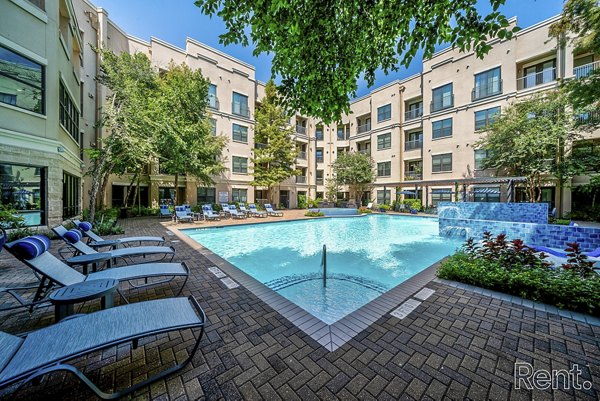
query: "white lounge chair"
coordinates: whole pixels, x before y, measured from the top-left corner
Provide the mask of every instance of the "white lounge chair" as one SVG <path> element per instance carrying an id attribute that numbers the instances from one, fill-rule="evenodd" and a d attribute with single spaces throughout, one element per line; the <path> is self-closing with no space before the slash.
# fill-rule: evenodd
<path id="1" fill-rule="evenodd" d="M 276 216 L 279 217 L 283 216 L 283 213 L 275 210 L 273 209 L 271 204 L 265 204 L 264 206 L 266 211 L 268 215 L 272 216 Z"/>

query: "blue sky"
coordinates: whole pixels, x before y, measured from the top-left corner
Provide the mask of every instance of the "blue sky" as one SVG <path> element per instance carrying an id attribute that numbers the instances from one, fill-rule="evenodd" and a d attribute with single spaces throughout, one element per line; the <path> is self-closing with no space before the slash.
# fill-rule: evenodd
<path id="1" fill-rule="evenodd" d="M 201 13 L 200 9 L 195 6 L 193 0 L 91 0 L 94 4 L 107 10 L 111 19 L 129 34 L 148 40 L 152 36 L 159 38 L 180 47 L 185 47 L 185 38 L 190 37 L 227 53 L 256 67 L 256 78 L 262 81 L 267 81 L 270 76 L 271 56 L 264 55 L 255 58 L 252 54 L 252 47 L 245 47 L 232 45 L 225 47 L 219 43 L 219 35 L 225 31 L 223 22 L 217 17 L 210 18 Z M 562 0 L 506 0 L 506 4 L 500 10 L 508 17 L 517 16 L 519 27 L 526 27 L 559 13 L 562 8 Z M 397 79 L 401 79 L 421 71 L 421 60 L 419 54 L 409 68 L 386 76 L 383 72 L 378 72 L 374 87 L 380 86 Z M 360 81 L 357 95 L 362 96 L 370 91 L 365 82 Z M 478 8 L 483 12 L 490 11 L 489 1 L 480 0 Z"/>

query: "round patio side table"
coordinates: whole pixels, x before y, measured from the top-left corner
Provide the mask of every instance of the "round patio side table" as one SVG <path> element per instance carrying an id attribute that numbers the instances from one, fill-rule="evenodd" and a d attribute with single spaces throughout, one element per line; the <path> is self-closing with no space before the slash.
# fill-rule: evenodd
<path id="1" fill-rule="evenodd" d="M 86 281 L 63 287 L 56 290 L 50 294 L 49 298 L 51 302 L 55 307 L 55 321 L 57 322 L 64 318 L 73 314 L 74 304 L 84 302 L 90 300 L 101 298 L 101 309 L 106 309 L 112 307 L 114 303 L 114 295 L 120 282 L 115 279 L 99 279 Z"/>

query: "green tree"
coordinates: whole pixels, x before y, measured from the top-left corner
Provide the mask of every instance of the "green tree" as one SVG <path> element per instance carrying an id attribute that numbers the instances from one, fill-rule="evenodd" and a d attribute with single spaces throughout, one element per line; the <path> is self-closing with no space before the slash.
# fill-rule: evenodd
<path id="1" fill-rule="evenodd" d="M 132 54 L 124 53 L 117 55 L 111 51 L 103 49 L 101 53 L 102 63 L 98 81 L 110 90 L 104 106 L 100 124 L 108 131 L 109 135 L 101 139 L 95 148 L 86 150 L 92 162 L 87 173 L 91 178 L 89 209 L 89 220 L 94 221 L 98 195 L 102 198 L 109 174 L 123 175 L 126 171 L 134 173 L 134 180 L 155 155 L 152 139 L 153 135 L 152 124 L 148 111 L 149 102 L 156 89 L 156 75 L 147 56 L 141 53 Z"/>
<path id="2" fill-rule="evenodd" d="M 326 188 L 325 195 L 327 200 L 333 202 L 337 201 L 337 195 L 339 191 L 340 193 L 340 185 L 335 177 L 331 178 L 328 178 L 325 183 L 325 190 Z"/>
<path id="3" fill-rule="evenodd" d="M 538 203 L 541 199 L 541 188 L 544 181 L 553 177 L 557 180 L 559 192 L 564 182 L 579 171 L 570 151 L 570 145 L 580 136 L 573 130 L 573 119 L 571 114 L 567 112 L 567 102 L 560 92 L 555 91 L 536 95 L 510 105 L 483 134 L 483 136 L 476 145 L 488 151 L 488 156 L 484 164 L 485 168 L 496 168 L 501 173 L 506 173 L 512 176 L 526 176 L 526 193 L 529 201 Z"/>
<path id="4" fill-rule="evenodd" d="M 186 174 L 195 177 L 201 184 L 210 184 L 214 182 L 211 177 L 226 170 L 221 161 L 221 155 L 227 139 L 221 136 L 213 136 L 207 112 L 209 81 L 203 77 L 200 70 L 193 70 L 185 64 L 179 65 L 171 63 L 168 69 L 159 75 L 157 94 L 150 103 L 150 108 L 153 121 L 154 135 L 154 143 L 161 168 L 168 174 L 173 174 L 175 178 L 175 204 L 179 202 L 177 188 L 180 174 Z"/>
<path id="5" fill-rule="evenodd" d="M 218 15 L 223 19 L 227 31 L 220 36 L 221 43 L 247 45 L 252 41 L 255 56 L 262 53 L 273 54 L 272 77 L 281 76 L 280 90 L 288 107 L 304 114 L 319 117 L 326 123 L 336 120 L 344 113 L 349 113 L 349 97 L 356 94 L 357 80 L 364 77 L 370 87 L 374 84 L 376 71 L 381 68 L 386 74 L 398 70 L 399 65 L 407 66 L 422 48 L 425 59 L 433 54 L 437 45 L 448 43 L 465 51 L 472 50 L 481 58 L 491 49 L 487 38 L 497 37 L 504 39 L 510 38 L 517 28 L 511 29 L 508 20 L 497 10 L 506 0 L 488 0 L 492 10 L 488 15 L 479 14 L 474 0 L 447 0 L 375 1 L 353 0 L 336 1 L 328 0 L 249 0 L 242 2 L 235 0 L 198 0 L 194 3 L 207 15 Z"/>
<path id="6" fill-rule="evenodd" d="M 254 136 L 255 146 L 254 155 L 251 160 L 253 164 L 253 174 L 254 178 L 251 184 L 267 188 L 267 197 L 272 203 L 272 188 L 278 185 L 287 178 L 298 175 L 295 164 L 298 153 L 292 138 L 294 131 L 289 125 L 289 117 L 279 103 L 279 97 L 274 83 L 271 79 L 265 86 L 265 96 L 255 114 L 256 122 Z"/>
<path id="7" fill-rule="evenodd" d="M 562 17 L 551 26 L 551 35 L 557 38 L 561 44 L 569 41 L 573 44 L 575 53 L 583 53 L 600 54 L 600 3 L 596 0 L 567 0 L 564 5 Z M 599 112 L 600 108 L 600 68 L 587 71 L 577 79 L 567 80 L 562 83 L 562 87 L 568 95 L 569 99 L 575 110 L 579 114 Z M 600 119 L 589 119 L 580 119 L 581 125 L 588 125 L 592 129 L 600 123 Z"/>
<path id="8" fill-rule="evenodd" d="M 354 195 L 354 199 L 360 204 L 362 200 L 362 196 L 365 191 L 369 189 L 374 180 L 374 161 L 369 155 L 358 152 L 348 152 L 346 153 L 340 153 L 332 166 L 334 175 L 339 186 L 348 185 L 351 192 L 351 196 Z"/>

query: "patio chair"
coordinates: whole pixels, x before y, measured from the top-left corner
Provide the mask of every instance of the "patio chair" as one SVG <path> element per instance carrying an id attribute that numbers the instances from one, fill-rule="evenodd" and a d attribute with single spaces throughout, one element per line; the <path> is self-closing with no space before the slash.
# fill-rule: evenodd
<path id="1" fill-rule="evenodd" d="M 91 229 L 92 225 L 88 222 L 82 222 L 76 219 L 71 220 L 82 232 L 83 236 L 88 238 L 92 241 L 87 243 L 93 245 L 107 243 L 107 241 L 95 233 Z M 142 242 L 154 242 L 158 245 L 162 245 L 165 241 L 165 237 L 141 236 L 136 236 L 132 237 L 125 237 L 116 239 L 119 245 L 122 244 L 127 246 L 128 243 L 138 243 L 140 246 Z"/>
<path id="2" fill-rule="evenodd" d="M 203 205 L 202 207 L 204 219 L 213 220 L 220 220 L 220 215 L 214 212 L 211 205 Z"/>
<path id="3" fill-rule="evenodd" d="M 229 205 L 229 212 L 232 217 L 232 218 L 243 219 L 247 218 L 246 214 L 245 214 L 241 212 L 236 209 L 235 205 Z"/>
<path id="4" fill-rule="evenodd" d="M 369 202 L 366 207 L 368 209 L 372 209 L 370 210 L 374 209 L 374 205 L 373 202 Z"/>
<path id="5" fill-rule="evenodd" d="M 170 260 L 171 262 L 175 255 L 175 249 L 171 246 L 142 246 L 138 247 L 134 247 L 120 248 L 106 251 L 111 254 L 111 260 L 116 261 L 117 258 L 128 259 L 135 257 L 144 257 L 152 255 L 158 255 L 163 254 L 165 259 L 169 254 L 171 256 Z M 78 229 L 67 230 L 63 225 L 52 228 L 52 229 L 58 236 L 64 240 L 67 245 L 75 249 L 76 253 L 88 255 L 94 254 L 98 252 L 83 242 L 81 241 L 82 235 Z"/>
<path id="6" fill-rule="evenodd" d="M 176 294 L 180 294 L 189 277 L 189 267 L 184 263 L 149 263 L 125 266 L 86 274 L 82 274 L 64 263 L 48 251 L 50 247 L 50 240 L 46 237 L 39 234 L 5 244 L 4 246 L 12 255 L 34 271 L 40 279 L 33 301 L 37 303 L 45 297 L 54 286 L 66 286 L 86 281 L 100 279 L 115 279 L 126 282 L 133 288 L 142 288 L 169 282 L 178 277 L 183 277 L 184 281 Z M 165 277 L 161 280 L 149 282 L 149 278 Z M 122 298 L 127 302 L 127 298 L 119 291 Z M 139 283 L 143 279 L 143 283 Z"/>
<path id="7" fill-rule="evenodd" d="M 239 209 L 241 213 L 243 213 L 248 216 L 252 214 L 251 213 L 250 210 L 246 209 L 245 205 L 243 204 L 239 204 Z"/>
<path id="8" fill-rule="evenodd" d="M 39 379 L 47 374 L 60 371 L 72 373 L 101 399 L 114 399 L 123 397 L 181 370 L 193 359 L 202 339 L 206 322 L 206 315 L 196 300 L 192 296 L 148 301 L 115 307 L 88 314 L 80 314 L 62 320 L 58 323 L 33 331 L 22 337 L 0 331 L 0 389 L 20 382 L 19 387 L 28 382 Z M 146 337 L 183 330 L 191 330 L 199 332 L 188 357 L 183 361 L 115 393 L 105 393 L 69 361 L 112 347 L 131 342 L 136 349 L 139 340 Z"/>
<path id="9" fill-rule="evenodd" d="M 160 205 L 159 208 L 159 218 L 167 217 L 170 218 L 173 216 L 170 210 L 168 205 Z"/>
<path id="10" fill-rule="evenodd" d="M 256 217 L 268 217 L 268 213 L 264 211 L 259 211 L 256 206 L 255 204 L 249 204 L 249 209 L 251 214 Z"/>
<path id="11" fill-rule="evenodd" d="M 264 206 L 266 211 L 269 216 L 275 216 L 279 217 L 283 216 L 283 213 L 278 211 L 276 211 L 272 208 L 271 204 L 265 204 Z"/>
<path id="12" fill-rule="evenodd" d="M 191 223 L 193 223 L 194 219 L 193 215 L 189 215 L 186 211 L 185 206 L 176 206 L 175 209 L 175 221 L 178 222 L 187 221 Z"/>
<path id="13" fill-rule="evenodd" d="M 221 212 L 224 217 L 232 217 L 231 213 L 230 212 L 229 205 L 226 203 L 221 203 L 222 212 Z"/>

